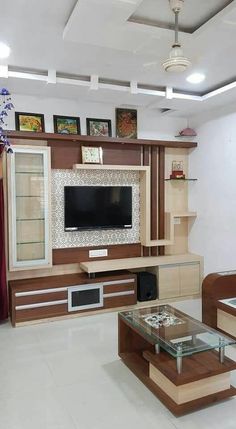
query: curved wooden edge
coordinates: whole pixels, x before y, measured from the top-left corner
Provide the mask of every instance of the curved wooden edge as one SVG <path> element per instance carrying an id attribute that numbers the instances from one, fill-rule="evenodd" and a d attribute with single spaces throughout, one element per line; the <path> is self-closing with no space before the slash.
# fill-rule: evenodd
<path id="1" fill-rule="evenodd" d="M 220 273 L 212 273 L 206 276 L 202 284 L 202 319 L 204 323 L 216 329 L 217 329 L 217 309 L 219 300 L 228 298 L 236 296 L 236 274 L 228 274 Z"/>

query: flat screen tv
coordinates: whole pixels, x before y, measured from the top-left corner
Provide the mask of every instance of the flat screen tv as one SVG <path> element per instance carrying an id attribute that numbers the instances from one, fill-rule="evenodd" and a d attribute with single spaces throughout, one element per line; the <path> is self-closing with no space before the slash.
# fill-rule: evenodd
<path id="1" fill-rule="evenodd" d="M 132 228 L 132 186 L 64 186 L 64 223 L 65 231 L 87 230 L 94 229 L 115 229 Z"/>

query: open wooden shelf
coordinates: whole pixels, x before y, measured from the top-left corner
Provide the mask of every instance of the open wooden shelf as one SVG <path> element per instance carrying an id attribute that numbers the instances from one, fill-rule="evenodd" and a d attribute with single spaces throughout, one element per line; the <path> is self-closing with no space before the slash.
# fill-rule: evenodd
<path id="1" fill-rule="evenodd" d="M 172 215 L 174 218 L 185 217 L 197 217 L 197 212 L 191 212 L 185 211 L 187 212 L 176 212 L 172 213 Z"/>
<path id="2" fill-rule="evenodd" d="M 178 255 L 158 256 L 152 256 L 131 258 L 121 259 L 108 260 L 96 261 L 92 261 L 84 262 L 80 263 L 80 268 L 88 273 L 94 273 L 110 271 L 117 271 L 125 269 L 134 269 L 173 264 L 197 262 L 202 258 L 198 255 L 192 254 L 187 254 Z"/>

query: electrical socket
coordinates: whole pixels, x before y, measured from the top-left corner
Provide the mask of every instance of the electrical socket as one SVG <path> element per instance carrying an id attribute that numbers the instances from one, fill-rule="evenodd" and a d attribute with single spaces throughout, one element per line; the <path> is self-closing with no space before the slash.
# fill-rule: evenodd
<path id="1" fill-rule="evenodd" d="M 98 249 L 94 250 L 90 250 L 89 252 L 89 256 L 90 258 L 95 257 L 104 257 L 108 256 L 108 250 L 106 249 Z"/>

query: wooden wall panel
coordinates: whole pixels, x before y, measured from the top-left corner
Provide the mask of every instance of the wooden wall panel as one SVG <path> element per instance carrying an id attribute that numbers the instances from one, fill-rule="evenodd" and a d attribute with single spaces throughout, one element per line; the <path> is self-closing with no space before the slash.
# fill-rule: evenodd
<path id="1" fill-rule="evenodd" d="M 130 144 L 123 145 L 119 143 L 114 144 L 114 143 L 94 143 L 90 144 L 94 147 L 103 147 L 103 164 L 108 165 L 141 165 L 141 146 L 129 145 Z M 74 142 L 58 141 L 49 141 L 48 144 L 51 148 L 52 168 L 57 169 L 71 169 L 74 164 L 78 163 L 82 163 L 81 152 L 81 147 L 83 144 L 82 142 Z M 84 145 L 90 146 L 85 142 Z"/>
<path id="2" fill-rule="evenodd" d="M 81 163 L 81 151 L 80 144 L 76 143 L 69 143 L 68 149 L 66 146 L 67 141 L 62 144 L 62 142 L 58 142 L 58 144 L 55 148 L 54 143 L 52 141 L 53 145 L 49 144 L 50 147 L 51 145 L 51 165 L 52 169 L 71 169 L 74 163 Z"/>
<path id="3" fill-rule="evenodd" d="M 53 251 L 53 265 L 65 264 L 69 264 L 83 262 L 88 261 L 116 259 L 128 258 L 137 257 L 141 256 L 141 247 L 140 243 L 134 244 L 115 245 L 88 247 L 73 248 L 55 249 Z M 108 257 L 89 258 L 89 250 L 95 250 L 97 249 L 108 249 Z"/>
<path id="4" fill-rule="evenodd" d="M 101 145 L 97 145 L 103 147 L 103 163 L 105 164 L 118 165 L 141 165 L 141 147 L 127 144 L 125 144 L 127 145 L 107 143 L 109 144 Z"/>

